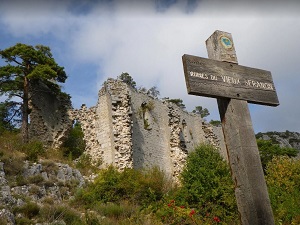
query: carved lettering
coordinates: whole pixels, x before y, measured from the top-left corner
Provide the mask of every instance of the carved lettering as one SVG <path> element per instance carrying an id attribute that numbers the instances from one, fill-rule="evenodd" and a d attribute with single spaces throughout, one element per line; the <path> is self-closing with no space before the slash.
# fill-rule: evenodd
<path id="1" fill-rule="evenodd" d="M 210 74 L 210 79 L 213 80 L 217 80 L 217 76 L 211 75 Z"/>
<path id="2" fill-rule="evenodd" d="M 253 87 L 267 90 L 274 90 L 273 85 L 270 83 L 259 82 L 254 80 L 246 80 L 245 83 L 245 85 L 249 87 Z"/>
<path id="3" fill-rule="evenodd" d="M 190 74 L 190 76 L 198 77 L 204 79 L 208 79 L 208 75 L 204 73 L 200 73 L 191 71 Z"/>
<path id="4" fill-rule="evenodd" d="M 240 78 L 232 77 L 233 76 L 220 75 L 222 81 L 225 83 L 244 86 L 252 88 L 252 87 L 260 89 L 269 90 L 274 90 L 273 84 L 272 83 L 262 82 L 257 81 L 248 79 L 249 80 L 240 81 Z M 189 72 L 190 76 L 196 77 L 207 80 L 218 81 L 218 76 L 214 75 L 209 75 L 205 73 L 202 73 L 191 71 Z"/>
<path id="5" fill-rule="evenodd" d="M 240 82 L 238 78 L 236 78 L 229 76 L 225 76 L 221 75 L 223 82 L 231 84 L 240 84 Z"/>

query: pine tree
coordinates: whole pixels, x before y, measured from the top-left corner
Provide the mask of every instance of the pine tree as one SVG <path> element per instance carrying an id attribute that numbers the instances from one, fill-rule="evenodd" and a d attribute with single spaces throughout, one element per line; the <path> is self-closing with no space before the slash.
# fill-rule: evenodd
<path id="1" fill-rule="evenodd" d="M 21 129 L 23 142 L 28 142 L 28 134 L 29 112 L 30 114 L 29 103 L 31 96 L 35 94 L 35 90 L 32 88 L 34 83 L 42 82 L 50 88 L 55 93 L 60 93 L 60 88 L 57 82 L 61 82 L 64 83 L 67 77 L 63 67 L 61 67 L 57 64 L 52 56 L 50 48 L 42 45 L 38 45 L 34 47 L 26 44 L 17 43 L 16 45 L 0 51 L 1 58 L 5 60 L 6 64 L 0 68 L 0 96 L 3 95 L 7 97 L 6 102 L 10 102 L 10 104 L 20 108 L 22 119 Z M 15 99 L 21 99 L 20 101 L 16 101 Z"/>

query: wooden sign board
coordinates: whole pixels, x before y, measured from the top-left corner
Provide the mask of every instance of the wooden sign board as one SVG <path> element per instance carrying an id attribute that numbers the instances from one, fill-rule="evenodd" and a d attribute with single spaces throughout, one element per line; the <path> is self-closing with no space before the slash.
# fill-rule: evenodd
<path id="1" fill-rule="evenodd" d="M 272 79 L 271 72 L 263 70 L 238 65 L 234 63 L 224 62 L 184 54 L 182 57 L 185 77 L 188 93 L 194 95 L 218 98 L 229 98 L 245 100 L 251 103 L 273 106 L 278 106 L 279 103 L 275 87 Z"/>

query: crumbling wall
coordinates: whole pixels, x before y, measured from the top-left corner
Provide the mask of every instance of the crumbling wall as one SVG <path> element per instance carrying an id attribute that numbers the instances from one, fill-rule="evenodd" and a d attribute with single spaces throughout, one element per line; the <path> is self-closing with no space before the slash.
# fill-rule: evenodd
<path id="1" fill-rule="evenodd" d="M 86 143 L 85 151 L 87 154 L 95 156 L 95 162 L 102 157 L 101 152 L 101 150 L 97 137 L 98 132 L 97 127 L 97 122 L 99 118 L 98 117 L 96 111 L 96 107 L 87 108 L 85 104 L 83 104 L 80 109 L 70 110 L 69 111 L 69 118 L 74 122 L 72 123 L 79 122 L 82 130 L 84 134 L 84 139 Z"/>
<path id="2" fill-rule="evenodd" d="M 121 170 L 125 168 L 133 168 L 132 147 L 132 134 L 131 113 L 132 115 L 131 106 L 131 99 L 130 90 L 126 84 L 122 82 L 116 80 L 110 79 L 105 83 L 104 87 L 111 97 L 112 126 L 113 138 L 113 146 L 112 150 L 114 153 L 114 160 L 113 164 Z"/>
<path id="3" fill-rule="evenodd" d="M 66 94 L 61 93 L 59 94 L 55 93 L 51 90 L 45 85 L 40 82 L 35 84 L 31 88 L 31 94 L 30 107 L 31 113 L 30 113 L 29 136 L 30 138 L 40 140 L 44 142 L 47 145 L 54 148 L 60 147 L 63 142 L 67 136 L 69 132 L 72 125 L 72 121 L 69 117 L 68 110 L 72 107 L 70 99 Z"/>
<path id="4" fill-rule="evenodd" d="M 82 106 L 80 110 L 71 110 L 69 114 L 73 120 L 77 120 L 80 122 L 86 144 L 86 153 L 90 155 L 94 163 L 102 162 L 102 167 L 105 167 L 109 165 L 114 165 L 120 170 L 133 167 L 132 148 L 132 134 L 131 111 L 131 102 L 130 91 L 125 83 L 113 79 L 109 79 L 104 84 L 98 95 L 98 101 L 96 106 L 89 109 L 84 105 Z"/>
<path id="5" fill-rule="evenodd" d="M 181 172 L 185 164 L 188 153 L 201 143 L 210 143 L 221 150 L 221 154 L 226 158 L 226 152 L 222 133 L 220 129 L 204 122 L 200 116 L 196 114 L 186 112 L 176 105 L 167 101 L 162 101 L 151 97 L 144 93 L 140 93 L 120 80 L 108 79 L 99 92 L 97 105 L 88 109 L 84 104 L 80 109 L 71 109 L 70 102 L 59 99 L 50 93 L 35 95 L 32 101 L 31 126 L 31 135 L 45 141 L 53 147 L 58 147 L 66 136 L 74 121 L 80 122 L 86 144 L 86 149 L 85 153 L 89 154 L 95 163 L 102 162 L 102 166 L 105 167 L 111 164 L 115 166 L 120 170 L 127 168 L 140 168 L 157 166 L 168 174 L 176 178 Z"/>
<path id="6" fill-rule="evenodd" d="M 125 168 L 140 168 L 157 166 L 168 174 L 176 178 L 181 172 L 185 164 L 188 153 L 201 143 L 210 143 L 222 150 L 225 147 L 222 144 L 223 140 L 219 129 L 205 123 L 199 115 L 184 111 L 179 107 L 172 103 L 155 99 L 144 93 L 140 93 L 120 80 L 108 79 L 99 92 L 99 98 L 96 106 L 89 109 L 85 107 L 71 112 L 72 118 L 80 121 L 84 133 L 87 146 L 86 153 L 90 154 L 94 161 L 103 161 L 103 167 L 111 164 L 122 170 Z"/>
<path id="7" fill-rule="evenodd" d="M 71 110 L 71 104 L 68 98 L 62 98 L 54 94 L 43 85 L 39 86 L 40 93 L 32 96 L 31 106 L 32 110 L 30 117 L 30 136 L 42 140 L 49 145 L 53 147 L 59 147 L 67 136 L 68 132 L 75 120 L 80 122 L 86 144 L 86 153 L 90 155 L 94 163 L 102 162 L 102 166 L 105 167 L 111 164 L 122 170 L 125 168 L 140 168 L 158 166 L 168 174 L 176 178 L 181 172 L 185 164 L 188 152 L 193 150 L 199 143 L 209 143 L 220 149 L 221 155 L 226 158 L 225 146 L 221 129 L 205 123 L 199 115 L 192 113 L 188 113 L 172 103 L 155 99 L 144 93 L 139 93 L 120 80 L 108 79 L 104 84 L 98 95 L 98 101 L 95 107 L 88 108 L 84 105 L 79 109 Z"/>

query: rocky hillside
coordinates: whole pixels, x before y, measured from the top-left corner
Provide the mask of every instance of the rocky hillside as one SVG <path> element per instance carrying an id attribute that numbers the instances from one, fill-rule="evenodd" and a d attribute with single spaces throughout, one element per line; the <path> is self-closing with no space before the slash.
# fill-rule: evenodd
<path id="1" fill-rule="evenodd" d="M 85 185 L 85 180 L 79 171 L 70 167 L 69 165 L 46 160 L 38 163 L 32 163 L 28 161 L 13 161 L 13 158 L 10 163 L 8 162 L 4 163 L 0 161 L 0 224 L 30 224 L 25 222 L 23 218 L 33 218 L 38 211 L 44 210 L 43 218 L 41 218 L 33 224 L 47 224 L 52 223 L 65 224 L 60 219 L 59 212 L 57 216 L 55 216 L 55 212 L 51 213 L 53 206 L 63 205 L 65 201 L 70 199 L 73 196 L 76 189 Z"/>
<path id="2" fill-rule="evenodd" d="M 256 134 L 256 138 L 266 140 L 272 140 L 272 142 L 278 144 L 282 147 L 294 148 L 300 151 L 300 133 L 296 132 L 284 131 L 286 132 L 274 132 L 276 131 L 272 132 L 260 133 Z"/>

